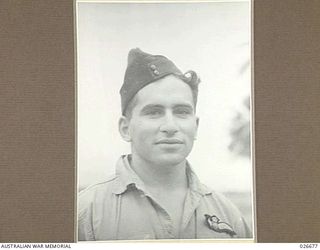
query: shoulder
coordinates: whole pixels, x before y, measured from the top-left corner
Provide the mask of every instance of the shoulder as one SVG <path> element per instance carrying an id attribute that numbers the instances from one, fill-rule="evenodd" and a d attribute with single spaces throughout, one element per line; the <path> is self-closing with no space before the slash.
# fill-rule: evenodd
<path id="1" fill-rule="evenodd" d="M 225 195 L 220 192 L 212 190 L 211 194 L 211 198 L 215 200 L 218 204 L 227 210 L 227 211 L 230 210 L 237 213 L 241 213 L 231 200 L 226 197 Z"/>
<path id="2" fill-rule="evenodd" d="M 86 196 L 86 195 L 94 193 L 98 191 L 101 191 L 108 187 L 112 187 L 114 182 L 115 182 L 118 177 L 115 175 L 114 175 L 107 177 L 105 180 L 91 185 L 87 187 L 81 191 L 79 193 L 79 197 Z"/>
<path id="3" fill-rule="evenodd" d="M 97 183 L 88 187 L 79 193 L 78 200 L 78 236 L 79 240 L 95 240 L 95 231 L 96 227 L 95 225 L 95 221 L 101 221 L 105 213 L 105 209 L 109 208 L 103 205 L 107 204 L 110 205 L 113 201 L 113 194 L 114 186 L 118 177 L 114 175 L 108 178 L 104 181 Z"/>
<path id="4" fill-rule="evenodd" d="M 80 192 L 78 198 L 79 202 L 78 204 L 79 210 L 79 214 L 80 214 L 94 205 L 98 202 L 101 202 L 108 198 L 112 196 L 112 192 L 114 188 L 116 181 L 118 177 L 116 175 L 112 175 L 103 181 L 89 186 Z"/>
<path id="5" fill-rule="evenodd" d="M 232 217 L 241 215 L 240 211 L 238 209 L 234 204 L 234 203 L 227 198 L 226 197 L 225 195 L 220 192 L 211 189 L 207 189 L 211 191 L 205 197 L 208 202 L 215 207 L 216 207 L 222 212 L 229 217 Z"/>

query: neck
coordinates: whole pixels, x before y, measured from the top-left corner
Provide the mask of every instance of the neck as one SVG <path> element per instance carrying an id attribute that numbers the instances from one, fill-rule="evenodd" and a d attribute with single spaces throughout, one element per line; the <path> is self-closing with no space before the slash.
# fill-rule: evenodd
<path id="1" fill-rule="evenodd" d="M 188 185 L 187 181 L 186 170 L 186 160 L 185 160 L 178 164 L 170 165 L 158 165 L 148 162 L 136 155 L 132 155 L 131 166 L 147 187 L 153 189 L 163 189 L 171 191 L 179 189 L 186 189 Z"/>

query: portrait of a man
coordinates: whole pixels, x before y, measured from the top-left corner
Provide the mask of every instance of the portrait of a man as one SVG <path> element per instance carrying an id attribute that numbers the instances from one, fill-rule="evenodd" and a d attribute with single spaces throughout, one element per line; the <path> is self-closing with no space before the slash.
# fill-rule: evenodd
<path id="1" fill-rule="evenodd" d="M 214 240 L 253 240 L 254 235 L 253 216 L 253 186 L 250 132 L 250 26 L 249 3 L 239 2 L 177 3 L 109 3 L 79 2 L 77 9 L 78 81 L 77 85 L 78 119 L 77 127 L 78 141 L 78 171 L 77 224 L 79 241 L 157 240 L 209 239 Z"/>
<path id="2" fill-rule="evenodd" d="M 186 159 L 193 147 L 199 125 L 199 119 L 196 115 L 196 106 L 200 79 L 194 71 L 182 73 L 172 61 L 161 55 L 151 55 L 137 48 L 130 51 L 128 57 L 128 62 L 123 85 L 120 91 L 121 97 L 122 116 L 119 121 L 119 131 L 123 139 L 131 144 L 131 154 L 121 156 L 116 167 L 116 174 L 109 179 L 86 189 L 79 195 L 79 240 L 175 239 L 238 238 L 251 238 L 251 233 L 239 210 L 229 201 L 220 194 L 201 184 L 191 165 Z"/>

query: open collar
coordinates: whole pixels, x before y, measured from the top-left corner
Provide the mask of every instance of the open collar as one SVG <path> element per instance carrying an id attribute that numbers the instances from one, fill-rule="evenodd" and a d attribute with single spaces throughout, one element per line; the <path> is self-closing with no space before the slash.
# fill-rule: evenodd
<path id="1" fill-rule="evenodd" d="M 124 193 L 128 190 L 132 188 L 137 189 L 141 191 L 146 195 L 148 195 L 147 190 L 143 182 L 133 169 L 131 168 L 130 164 L 129 159 L 132 155 L 122 155 L 118 161 L 116 167 L 116 180 L 113 192 L 114 193 L 119 195 Z M 202 184 L 199 180 L 189 163 L 187 161 L 187 166 L 186 171 L 188 180 L 189 190 L 198 193 L 204 196 L 205 195 L 213 193 L 209 188 Z"/>

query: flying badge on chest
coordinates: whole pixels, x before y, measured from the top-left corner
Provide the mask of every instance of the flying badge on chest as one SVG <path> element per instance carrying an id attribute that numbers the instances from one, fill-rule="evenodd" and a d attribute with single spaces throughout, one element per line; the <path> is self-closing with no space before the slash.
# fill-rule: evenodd
<path id="1" fill-rule="evenodd" d="M 228 223 L 220 221 L 220 219 L 215 215 L 209 216 L 211 215 L 205 214 L 205 218 L 207 226 L 212 230 L 219 233 L 225 233 L 229 235 L 233 238 L 236 234 L 233 229 Z"/>

